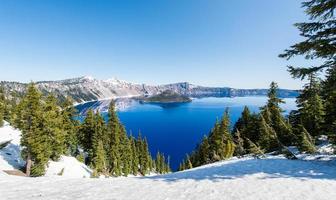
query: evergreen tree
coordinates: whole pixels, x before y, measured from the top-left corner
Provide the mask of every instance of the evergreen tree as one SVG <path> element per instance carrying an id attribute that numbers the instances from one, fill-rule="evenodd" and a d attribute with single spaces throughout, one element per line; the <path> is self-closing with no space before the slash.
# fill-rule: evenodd
<path id="1" fill-rule="evenodd" d="M 109 137 L 109 146 L 108 153 L 109 169 L 110 173 L 116 176 L 120 176 L 122 173 L 121 152 L 121 143 L 120 139 L 121 139 L 120 129 L 120 125 L 119 120 L 117 114 L 115 110 L 115 105 L 113 101 L 111 101 L 109 108 L 107 129 Z"/>
<path id="2" fill-rule="evenodd" d="M 234 153 L 235 149 L 235 145 L 232 139 L 230 138 L 226 140 L 226 142 L 224 152 L 224 158 L 227 159 L 232 157 Z"/>
<path id="3" fill-rule="evenodd" d="M 104 148 L 103 142 L 100 140 L 99 140 L 97 145 L 96 150 L 94 154 L 93 160 L 93 164 L 94 170 L 97 175 L 102 174 L 106 174 L 107 169 L 106 164 L 106 154 Z"/>
<path id="4" fill-rule="evenodd" d="M 86 165 L 87 164 L 91 164 L 92 163 L 93 153 L 92 147 L 93 145 L 93 136 L 95 132 L 96 126 L 96 121 L 94 113 L 92 109 L 89 109 L 87 113 L 83 123 L 81 125 L 79 131 L 79 136 L 78 138 L 80 146 L 84 149 L 85 152 L 87 152 L 87 156 L 85 160 Z"/>
<path id="5" fill-rule="evenodd" d="M 192 169 L 193 167 L 191 162 L 190 159 L 189 155 L 187 153 L 185 163 L 185 169 Z"/>
<path id="6" fill-rule="evenodd" d="M 132 169 L 132 174 L 134 175 L 138 175 L 139 169 L 139 157 L 137 148 L 136 144 L 136 140 L 135 138 L 131 136 L 130 139 L 131 143 L 132 155 L 132 165 L 131 163 Z"/>
<path id="7" fill-rule="evenodd" d="M 236 129 L 236 130 L 233 135 L 234 140 L 236 148 L 235 147 L 234 155 L 237 156 L 243 156 L 245 154 L 244 141 L 242 137 L 241 136 L 239 129 Z"/>
<path id="8" fill-rule="evenodd" d="M 327 80 L 323 81 L 323 85 L 322 96 L 325 102 L 325 110 L 324 125 L 324 129 L 323 129 L 326 133 L 331 134 L 334 136 L 336 135 L 336 84 L 336 66 L 334 65 L 333 67 L 326 70 L 326 79 Z"/>
<path id="9" fill-rule="evenodd" d="M 299 78 L 303 79 L 308 75 L 322 70 L 326 70 L 326 77 L 322 84 L 322 89 L 321 93 L 325 104 L 325 112 L 324 123 L 325 121 L 324 131 L 328 133 L 335 134 L 336 130 L 336 66 L 336 61 L 335 57 L 336 53 L 336 46 L 335 42 L 336 26 L 334 13 L 336 6 L 335 0 L 311 0 L 302 3 L 303 6 L 307 14 L 310 18 L 309 22 L 294 24 L 300 30 L 300 35 L 305 38 L 305 40 L 293 45 L 282 54 L 279 56 L 281 57 L 289 59 L 296 56 L 303 56 L 309 60 L 322 60 L 322 64 L 309 67 L 299 67 L 289 66 L 289 71 L 294 78 Z"/>
<path id="10" fill-rule="evenodd" d="M 69 97 L 68 96 L 62 104 L 62 110 L 61 114 L 63 119 L 63 129 L 65 133 L 65 139 L 66 153 L 71 155 L 75 155 L 77 151 L 78 140 L 77 135 L 78 133 L 79 121 L 75 119 L 77 116 L 77 111 L 73 105 L 73 100 Z"/>
<path id="11" fill-rule="evenodd" d="M 270 88 L 268 92 L 268 100 L 267 105 L 261 108 L 261 113 L 263 116 L 267 124 L 269 124 L 271 128 L 273 128 L 279 140 L 285 145 L 291 145 L 295 143 L 296 139 L 294 134 L 293 133 L 290 125 L 282 115 L 282 109 L 281 109 L 279 104 L 284 103 L 282 99 L 278 98 L 277 92 L 278 88 L 277 84 L 273 81 L 270 86 Z"/>
<path id="12" fill-rule="evenodd" d="M 211 160 L 214 161 L 218 161 L 226 158 L 227 154 L 226 150 L 230 150 L 231 149 L 226 149 L 226 145 L 228 145 L 227 141 L 229 140 L 232 141 L 232 137 L 230 133 L 230 122 L 228 110 L 226 110 L 220 122 L 216 122 L 215 126 L 212 132 L 209 137 L 210 148 L 211 156 Z"/>
<path id="13" fill-rule="evenodd" d="M 279 147 L 274 129 L 267 124 L 263 116 L 261 114 L 260 116 L 259 129 L 261 137 L 260 135 L 259 146 L 264 150 L 262 151 L 268 152 L 276 150 L 279 150 L 280 147 Z"/>
<path id="14" fill-rule="evenodd" d="M 315 147 L 314 142 L 308 131 L 305 129 L 303 125 L 299 125 L 298 128 L 298 134 L 300 138 L 298 147 L 301 152 L 311 153 L 315 153 L 316 152 L 316 148 Z"/>
<path id="15" fill-rule="evenodd" d="M 258 129 L 259 119 L 257 115 L 253 113 L 252 115 L 251 113 L 247 106 L 245 106 L 240 118 L 237 121 L 234 126 L 234 129 L 232 130 L 239 130 L 240 136 L 244 138 L 249 138 L 251 141 L 256 142 L 260 139 L 260 134 Z"/>
<path id="16" fill-rule="evenodd" d="M 43 108 L 43 117 L 42 117 L 44 125 L 42 130 L 43 132 L 48 138 L 49 147 L 51 152 L 51 158 L 54 160 L 58 160 L 61 154 L 63 154 L 65 150 L 65 137 L 63 129 L 63 120 L 62 116 L 60 112 L 60 108 L 57 106 L 57 102 L 56 98 L 52 95 L 48 95 Z"/>
<path id="17" fill-rule="evenodd" d="M 241 115 L 241 116 L 237 121 L 234 126 L 234 130 L 241 130 L 239 131 L 245 130 L 247 129 L 251 120 L 251 114 L 249 108 L 246 106 L 245 106 Z"/>
<path id="18" fill-rule="evenodd" d="M 257 155 L 255 156 L 263 155 L 264 152 L 260 149 L 257 145 L 247 138 L 245 140 L 247 143 L 247 147 L 246 151 L 250 154 Z"/>
<path id="19" fill-rule="evenodd" d="M 26 160 L 26 176 L 38 176 L 43 175 L 45 171 L 45 167 L 50 157 L 51 153 L 49 146 L 50 145 L 50 141 L 47 134 L 44 134 L 43 130 L 44 126 L 43 119 L 43 107 L 41 101 L 41 93 L 36 89 L 34 84 L 32 83 L 28 85 L 27 93 L 21 102 L 22 108 L 21 106 L 20 120 L 22 123 L 20 126 L 22 133 L 21 141 L 22 151 L 22 155 Z"/>
<path id="20" fill-rule="evenodd" d="M 204 137 L 201 144 L 199 146 L 199 150 L 197 151 L 198 157 L 198 159 L 194 161 L 194 166 L 201 166 L 199 165 L 210 163 L 210 157 L 209 159 L 210 153 L 210 146 L 207 135 L 206 137 L 205 135 Z"/>
<path id="21" fill-rule="evenodd" d="M 138 141 L 139 155 L 140 173 L 143 175 L 147 175 L 150 170 L 150 156 L 148 148 L 148 144 L 146 138 L 144 139 L 141 138 L 141 134 L 139 134 Z"/>
<path id="22" fill-rule="evenodd" d="M 127 136 L 126 132 L 123 126 L 121 128 L 121 153 L 122 171 L 125 177 L 126 176 L 131 173 L 132 169 L 132 149 L 131 145 L 130 140 Z"/>
<path id="23" fill-rule="evenodd" d="M 312 73 L 308 75 L 309 83 L 305 85 L 299 96 L 297 98 L 297 103 L 298 111 L 296 112 L 297 118 L 296 123 L 302 124 L 306 128 L 308 132 L 313 133 L 314 136 L 317 136 L 321 134 L 323 123 L 324 111 L 322 99 L 319 94 L 320 94 L 320 84 L 316 77 L 316 73 Z"/>

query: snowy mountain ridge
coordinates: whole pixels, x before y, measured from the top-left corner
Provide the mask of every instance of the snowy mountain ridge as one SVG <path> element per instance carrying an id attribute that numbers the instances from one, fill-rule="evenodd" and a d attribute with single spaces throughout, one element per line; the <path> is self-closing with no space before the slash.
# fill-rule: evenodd
<path id="1" fill-rule="evenodd" d="M 42 81 L 36 82 L 36 86 L 45 94 L 51 92 L 55 94 L 59 99 L 63 99 L 67 96 L 73 97 L 75 103 L 79 103 L 91 101 L 109 99 L 126 97 L 130 97 L 159 94 L 164 91 L 169 90 L 179 94 L 191 97 L 230 97 L 239 96 L 266 95 L 268 89 L 237 89 L 226 87 L 207 87 L 194 85 L 187 82 L 176 83 L 160 85 L 154 85 L 138 84 L 120 80 L 116 78 L 113 78 L 105 80 L 100 80 L 87 75 L 82 77 L 52 81 Z M 0 86 L 3 86 L 8 93 L 13 91 L 23 94 L 29 84 L 25 83 L 3 81 L 0 82 Z M 293 90 L 279 89 L 279 95 L 283 97 L 292 97 L 298 95 L 297 91 Z"/>

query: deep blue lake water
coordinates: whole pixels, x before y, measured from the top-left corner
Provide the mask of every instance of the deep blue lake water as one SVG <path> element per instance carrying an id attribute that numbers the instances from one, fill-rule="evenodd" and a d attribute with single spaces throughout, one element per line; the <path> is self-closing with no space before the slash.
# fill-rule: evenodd
<path id="1" fill-rule="evenodd" d="M 141 134 L 147 138 L 152 156 L 154 157 L 159 149 L 164 154 L 170 156 L 171 167 L 175 170 L 178 166 L 180 161 L 185 157 L 186 153 L 190 153 L 200 141 L 204 135 L 209 133 L 217 118 L 221 118 L 226 108 L 229 108 L 230 116 L 232 124 L 238 119 L 245 105 L 249 107 L 251 111 L 258 112 L 260 107 L 266 103 L 267 97 L 237 97 L 233 98 L 208 98 L 194 99 L 191 103 L 173 104 L 142 104 L 135 102 L 128 108 L 118 112 L 119 117 L 128 132 L 132 131 L 133 135 L 137 135 L 140 130 Z M 285 98 L 285 102 L 282 106 L 286 113 L 295 108 L 295 98 Z"/>

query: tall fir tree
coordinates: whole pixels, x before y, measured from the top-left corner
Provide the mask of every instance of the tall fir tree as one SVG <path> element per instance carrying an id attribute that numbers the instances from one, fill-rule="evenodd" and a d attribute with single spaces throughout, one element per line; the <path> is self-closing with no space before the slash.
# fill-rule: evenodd
<path id="1" fill-rule="evenodd" d="M 96 124 L 96 120 L 95 115 L 92 109 L 89 109 L 87 113 L 83 123 L 81 124 L 78 135 L 78 138 L 80 146 L 84 149 L 85 152 L 87 152 L 87 156 L 85 160 L 85 163 L 90 165 L 91 163 L 92 165 L 93 152 L 92 148 L 93 144 L 93 136 L 95 132 Z"/>
<path id="2" fill-rule="evenodd" d="M 336 45 L 335 41 L 336 29 L 335 16 L 334 16 L 336 5 L 335 0 L 310 0 L 302 3 L 306 13 L 310 18 L 309 22 L 299 23 L 294 25 L 300 30 L 300 35 L 304 37 L 304 40 L 298 43 L 293 45 L 282 54 L 279 56 L 288 59 L 297 56 L 303 56 L 308 60 L 318 60 L 321 64 L 310 67 L 299 67 L 289 66 L 289 71 L 294 78 L 299 78 L 304 79 L 307 75 L 324 70 L 326 71 L 325 79 L 322 83 L 322 89 L 321 93 L 324 101 L 325 111 L 323 132 L 335 135 L 336 133 L 336 58 L 335 60 L 336 52 Z"/>
<path id="3" fill-rule="evenodd" d="M 260 138 L 259 143 L 258 141 L 260 147 L 263 151 L 268 152 L 276 150 L 280 150 L 281 147 L 280 147 L 276 137 L 278 137 L 277 136 L 273 128 L 267 124 L 265 119 L 264 119 L 263 115 L 260 115 L 259 129 L 260 133 Z"/>
<path id="4" fill-rule="evenodd" d="M 100 139 L 97 144 L 97 146 L 93 156 L 93 160 L 94 176 L 99 176 L 101 174 L 107 174 L 106 158 L 106 154 L 104 148 L 103 142 Z"/>
<path id="5" fill-rule="evenodd" d="M 313 137 L 322 134 L 322 128 L 324 121 L 324 111 L 322 98 L 320 96 L 321 89 L 319 81 L 317 77 L 316 78 L 316 73 L 312 73 L 308 75 L 309 83 L 305 85 L 299 96 L 298 96 L 296 101 L 298 109 L 295 113 L 297 115 L 296 119 L 296 123 L 303 125 L 308 132 L 312 133 Z"/>
<path id="6" fill-rule="evenodd" d="M 267 124 L 269 124 L 274 130 L 275 131 L 278 138 L 281 143 L 285 145 L 291 145 L 295 143 L 296 139 L 294 134 L 293 134 L 291 126 L 288 121 L 283 117 L 282 112 L 283 112 L 281 108 L 280 109 L 280 104 L 284 103 L 284 101 L 278 97 L 277 90 L 278 92 L 278 85 L 274 82 L 270 83 L 270 88 L 268 92 L 268 100 L 266 106 L 262 107 L 261 109 L 261 113 L 263 116 Z"/>
<path id="7" fill-rule="evenodd" d="M 243 156 L 246 152 L 244 146 L 244 140 L 241 136 L 239 129 L 236 129 L 236 130 L 233 135 L 234 143 L 235 141 L 236 147 L 234 153 L 234 155 L 240 157 L 238 156 Z"/>
<path id="8" fill-rule="evenodd" d="M 76 119 L 77 115 L 77 111 L 73 105 L 73 101 L 71 97 L 66 97 L 65 101 L 62 104 L 62 109 L 61 113 L 63 120 L 63 129 L 65 133 L 65 140 L 66 152 L 67 154 L 75 156 L 77 152 L 78 141 L 77 134 L 78 136 L 79 121 Z"/>
<path id="9" fill-rule="evenodd" d="M 109 166 L 109 170 L 112 175 L 119 176 L 122 174 L 122 170 L 121 145 L 121 140 L 120 142 L 121 136 L 120 123 L 116 112 L 115 107 L 114 101 L 111 101 L 109 108 L 108 115 L 108 120 L 107 129 L 109 138 L 108 155 Z"/>
<path id="10" fill-rule="evenodd" d="M 136 176 L 137 174 L 138 176 L 139 170 L 139 155 L 138 155 L 139 153 L 137 149 L 136 140 L 132 135 L 130 138 L 131 144 L 132 160 L 132 165 L 131 163 L 132 169 L 132 174 Z"/>
<path id="11" fill-rule="evenodd" d="M 51 153 L 51 158 L 54 160 L 58 160 L 61 154 L 63 154 L 65 150 L 65 136 L 63 128 L 63 119 L 60 110 L 60 108 L 58 107 L 56 98 L 52 95 L 48 95 L 48 96 L 43 107 L 43 117 L 42 117 L 44 125 L 43 130 L 44 134 L 48 137 L 49 146 Z"/>
<path id="12" fill-rule="evenodd" d="M 298 147 L 301 152 L 310 153 L 315 153 L 316 151 L 316 150 L 313 139 L 309 133 L 305 128 L 303 125 L 299 125 L 297 131 L 298 131 L 299 139 Z"/>
<path id="13" fill-rule="evenodd" d="M 325 104 L 325 113 L 323 130 L 327 133 L 333 135 L 335 138 L 336 134 L 336 83 L 336 65 L 334 65 L 334 66 L 326 70 L 326 78 L 323 82 L 323 85 L 322 96 L 324 100 Z"/>
<path id="14" fill-rule="evenodd" d="M 21 108 L 20 120 L 22 123 L 20 126 L 22 133 L 21 141 L 22 151 L 22 155 L 26 160 L 26 176 L 39 176 L 45 174 L 45 167 L 49 159 L 51 154 L 50 146 L 50 141 L 47 134 L 44 134 L 43 130 L 44 126 L 43 119 L 43 109 L 41 98 L 41 93 L 37 89 L 33 83 L 30 83 L 28 87 L 27 92 L 21 102 L 22 107 Z"/>

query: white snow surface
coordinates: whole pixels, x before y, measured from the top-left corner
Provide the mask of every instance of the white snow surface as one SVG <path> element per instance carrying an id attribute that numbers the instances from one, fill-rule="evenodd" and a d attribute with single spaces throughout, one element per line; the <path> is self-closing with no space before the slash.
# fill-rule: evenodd
<path id="1" fill-rule="evenodd" d="M 69 156 L 61 156 L 60 160 L 56 162 L 54 161 L 49 161 L 45 176 L 48 177 L 57 176 L 61 176 L 71 178 L 87 178 L 91 177 L 92 171 L 91 169 L 87 167 L 84 163 L 79 162 L 76 158 Z"/>
<path id="2" fill-rule="evenodd" d="M 20 140 L 21 136 L 21 132 L 18 130 L 10 126 L 8 122 L 4 122 L 4 126 L 0 128 L 0 144 L 7 142 L 10 142 L 7 146 L 2 149 L 0 149 L 0 171 L 4 170 L 8 170 L 19 169 L 25 165 L 25 162 L 22 160 L 21 155 Z"/>
<path id="3" fill-rule="evenodd" d="M 323 161 L 288 160 L 281 156 L 269 156 L 264 159 L 256 159 L 251 157 L 237 158 L 208 165 L 181 172 L 149 177 L 131 177 L 109 178 L 91 179 L 93 178 L 74 178 L 52 177 L 29 178 L 12 176 L 4 177 L 0 177 L 0 189 L 1 199 L 93 199 L 148 200 L 185 199 L 196 200 L 200 199 L 213 200 L 223 199 L 246 200 L 272 199 L 273 200 L 295 199 L 299 200 L 303 199 L 308 200 L 330 200 L 336 198 L 336 165 L 335 160 Z"/>

